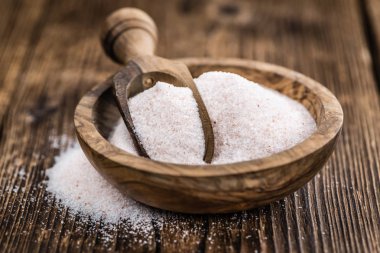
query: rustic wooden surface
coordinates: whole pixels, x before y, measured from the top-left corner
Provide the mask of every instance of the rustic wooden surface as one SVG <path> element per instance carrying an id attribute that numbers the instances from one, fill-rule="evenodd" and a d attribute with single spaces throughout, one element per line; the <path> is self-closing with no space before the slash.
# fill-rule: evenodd
<path id="1" fill-rule="evenodd" d="M 379 177 L 380 141 L 380 113 L 379 94 L 376 62 L 379 33 L 379 11 L 371 9 L 379 4 L 374 0 L 360 0 L 248 1 L 148 1 L 57 1 L 37 0 L 33 1 L 3 0 L 0 9 L 0 251 L 102 251 L 221 252 L 285 252 L 380 252 L 380 181 Z M 98 29 L 105 16 L 115 9 L 127 5 L 137 6 L 148 12 L 156 21 L 161 34 L 158 54 L 170 58 L 190 56 L 205 56 L 218 57 L 227 56 L 247 58 L 280 64 L 304 73 L 324 84 L 337 95 L 346 114 L 342 137 L 332 158 L 321 172 L 313 181 L 293 195 L 265 207 L 240 214 L 192 217 L 188 216 L 168 217 L 162 229 L 157 230 L 144 246 L 123 226 L 100 233 L 102 224 L 83 222 L 49 197 L 41 183 L 45 177 L 44 170 L 53 164 L 53 158 L 73 140 L 73 110 L 80 97 L 93 85 L 102 81 L 118 68 L 103 55 L 98 42 Z M 185 237 L 181 231 L 189 231 Z"/>

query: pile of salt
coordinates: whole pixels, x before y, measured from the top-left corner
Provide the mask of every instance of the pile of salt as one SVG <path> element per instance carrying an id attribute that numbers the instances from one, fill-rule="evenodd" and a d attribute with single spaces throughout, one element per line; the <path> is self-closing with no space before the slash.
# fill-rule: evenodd
<path id="1" fill-rule="evenodd" d="M 317 128 L 314 120 L 304 106 L 293 100 L 273 90 L 265 88 L 236 74 L 221 72 L 206 72 L 194 80 L 207 108 L 213 126 L 215 141 L 215 151 L 212 163 L 216 164 L 237 162 L 265 157 L 289 148 L 304 140 Z M 202 164 L 204 151 L 204 137 L 196 103 L 189 88 L 176 87 L 159 81 L 154 87 L 141 93 L 130 99 L 129 106 L 138 135 L 150 157 L 155 160 L 178 163 L 195 164 Z M 136 154 L 132 141 L 124 124 L 121 120 L 115 130 L 114 137 L 110 139 L 111 143 L 131 153 Z"/>

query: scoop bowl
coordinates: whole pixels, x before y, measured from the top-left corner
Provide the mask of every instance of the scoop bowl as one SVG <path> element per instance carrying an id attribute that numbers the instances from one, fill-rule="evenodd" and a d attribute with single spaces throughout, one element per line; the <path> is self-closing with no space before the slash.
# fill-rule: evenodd
<path id="1" fill-rule="evenodd" d="M 136 200 L 150 206 L 167 210 L 185 213 L 223 213 L 239 211 L 261 206 L 282 198 L 300 188 L 315 176 L 332 154 L 343 124 L 343 111 L 337 99 L 327 88 L 315 81 L 297 72 L 275 65 L 249 60 L 233 59 L 184 58 L 180 60 L 187 65 L 194 78 L 207 71 L 222 71 L 236 73 L 248 79 L 280 92 L 304 105 L 316 121 L 317 129 L 309 138 L 289 149 L 265 158 L 229 164 L 213 165 L 188 165 L 160 162 L 128 153 L 111 144 L 108 140 L 120 116 L 112 95 L 112 83 L 111 79 L 95 87 L 83 97 L 76 108 L 74 121 L 79 142 L 88 159 L 97 170 L 103 176 L 123 193 Z"/>

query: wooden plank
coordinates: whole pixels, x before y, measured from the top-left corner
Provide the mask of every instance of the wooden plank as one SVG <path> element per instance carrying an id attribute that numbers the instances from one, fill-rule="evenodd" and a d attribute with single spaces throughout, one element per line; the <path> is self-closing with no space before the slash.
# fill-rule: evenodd
<path id="1" fill-rule="evenodd" d="M 81 94 L 95 83 L 105 78 L 106 66 L 96 70 L 97 60 L 103 54 L 98 48 L 97 29 L 91 24 L 99 11 L 93 9 L 83 15 L 82 10 L 89 7 L 104 8 L 100 5 L 86 6 L 83 2 L 79 5 L 73 1 L 63 5 L 44 1 L 31 3 L 24 1 L 21 5 L 16 24 L 11 32 L 9 41 L 5 40 L 2 62 L 2 66 L 12 63 L 2 81 L 1 93 L 2 109 L 7 108 L 2 116 L 1 167 L 2 188 L 1 201 L 1 217 L 0 248 L 6 250 L 29 249 L 45 251 L 52 249 L 68 250 L 75 249 L 82 239 L 75 236 L 79 226 L 90 226 L 76 221 L 75 216 L 67 214 L 65 209 L 61 210 L 58 205 L 47 197 L 45 190 L 38 185 L 44 178 L 44 169 L 51 166 L 53 156 L 59 152 L 51 144 L 64 133 L 72 139 L 74 135 L 72 124 L 73 109 Z M 109 244 L 100 244 L 97 248 L 110 248 Z M 62 139 L 59 145 L 63 148 L 68 144 Z M 25 178 L 20 178 L 19 171 L 25 171 Z M 7 107 L 11 102 L 12 108 Z M 75 36 L 74 41 L 70 36 Z"/>
<path id="2" fill-rule="evenodd" d="M 380 106 L 372 69 L 371 57 L 362 25 L 362 13 L 356 0 L 280 1 L 173 1 L 112 1 L 32 1 L 9 1 L 5 1 L 0 12 L 0 34 L 7 38 L 0 41 L 0 75 L 0 251 L 95 251 L 123 250 L 147 252 L 159 251 L 166 252 L 239 252 L 286 252 L 375 252 L 380 251 L 380 182 L 379 178 L 380 144 Z M 147 244 L 139 243 L 139 237 L 126 226 L 106 228 L 104 224 L 81 220 L 51 198 L 40 185 L 44 177 L 44 170 L 53 165 L 53 157 L 70 144 L 74 135 L 72 119 L 74 107 L 82 94 L 94 84 L 103 80 L 118 68 L 103 55 L 98 42 L 98 27 L 109 12 L 128 3 L 146 10 L 156 21 L 160 31 L 159 55 L 170 57 L 201 56 L 220 57 L 225 56 L 249 58 L 276 63 L 302 72 L 323 83 L 336 94 L 344 109 L 345 121 L 342 137 L 332 158 L 316 178 L 295 194 L 265 207 L 237 214 L 197 217 L 167 214 L 162 226 L 154 225 Z M 58 146 L 52 144 L 58 140 Z"/>
<path id="3" fill-rule="evenodd" d="M 368 46 L 370 50 L 373 69 L 374 75 L 379 89 L 380 91 L 380 1 L 372 0 L 359 1 L 362 14 L 363 24 L 365 28 Z"/>

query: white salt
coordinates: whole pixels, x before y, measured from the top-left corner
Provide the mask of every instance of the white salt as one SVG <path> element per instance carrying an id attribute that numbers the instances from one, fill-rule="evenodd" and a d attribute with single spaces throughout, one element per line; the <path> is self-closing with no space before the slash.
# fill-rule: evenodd
<path id="1" fill-rule="evenodd" d="M 204 136 L 196 102 L 190 89 L 177 87 L 161 82 L 159 82 L 150 89 L 133 97 L 129 102 L 129 106 L 136 131 L 147 152 L 152 159 L 169 162 L 195 164 L 202 162 L 204 151 Z M 130 134 L 122 121 L 120 121 L 111 140 L 113 144 L 134 154 L 136 153 Z"/>
<path id="2" fill-rule="evenodd" d="M 264 157 L 289 148 L 302 141 L 315 131 L 316 125 L 313 119 L 306 109 L 300 104 L 275 91 L 263 87 L 234 74 L 219 72 L 208 72 L 194 80 L 202 96 L 208 110 L 213 126 L 215 137 L 215 154 L 212 162 L 217 164 L 241 161 Z M 176 87 L 163 83 L 157 83 L 154 87 L 141 93 L 130 99 L 129 105 L 137 132 L 151 158 L 157 160 L 179 163 L 198 164 L 203 164 L 204 142 L 203 133 L 196 103 L 189 89 Z M 152 225 L 152 218 L 159 222 L 161 218 L 160 212 L 140 204 L 122 194 L 102 177 L 92 166 L 88 161 L 79 146 L 75 145 L 56 158 L 56 164 L 47 171 L 48 180 L 47 185 L 47 190 L 55 195 L 61 202 L 72 210 L 85 216 L 89 216 L 96 220 L 102 219 L 106 222 L 113 223 L 124 220 L 131 224 L 133 228 L 147 231 Z M 120 121 L 116 127 L 110 142 L 130 153 L 137 154 L 125 125 Z"/>
<path id="3" fill-rule="evenodd" d="M 252 82 L 236 74 L 221 72 L 209 72 L 203 74 L 194 80 L 204 101 L 213 125 L 215 141 L 215 151 L 212 163 L 216 164 L 227 163 L 249 160 L 265 157 L 289 148 L 301 142 L 315 131 L 316 127 L 315 121 L 304 106 L 280 93 Z M 182 88 L 159 82 L 152 88 L 141 93 L 130 99 L 129 106 L 138 135 L 151 159 L 169 162 L 192 164 L 202 164 L 204 151 L 204 137 L 196 103 L 189 88 Z M 114 137 L 110 139 L 111 143 L 131 153 L 136 154 L 130 135 L 123 122 L 121 120 L 115 130 Z"/>
<path id="4" fill-rule="evenodd" d="M 47 171 L 48 180 L 47 185 L 47 190 L 55 195 L 55 197 L 61 201 L 61 203 L 75 211 L 80 213 L 85 216 L 89 216 L 95 220 L 103 219 L 108 223 L 116 223 L 120 220 L 125 220 L 131 223 L 134 228 L 144 227 L 148 226 L 154 215 L 151 208 L 144 206 L 129 198 L 124 196 L 113 186 L 102 177 L 89 162 L 78 144 L 76 144 L 55 159 L 55 165 Z"/>

